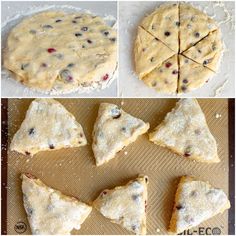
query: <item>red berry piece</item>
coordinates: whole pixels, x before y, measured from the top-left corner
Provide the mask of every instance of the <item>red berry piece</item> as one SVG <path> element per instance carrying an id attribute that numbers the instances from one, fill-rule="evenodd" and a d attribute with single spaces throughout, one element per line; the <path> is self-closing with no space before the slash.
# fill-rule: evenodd
<path id="1" fill-rule="evenodd" d="M 56 49 L 52 48 L 48 48 L 47 50 L 49 54 L 50 53 L 56 52 Z"/>
<path id="2" fill-rule="evenodd" d="M 166 68 L 168 68 L 172 66 L 172 63 L 168 62 L 165 64 Z"/>
<path id="3" fill-rule="evenodd" d="M 107 74 L 103 76 L 102 80 L 105 81 L 109 78 L 109 75 Z"/>
<path id="4" fill-rule="evenodd" d="M 173 70 L 172 73 L 173 74 L 178 74 L 178 71 L 177 70 Z"/>

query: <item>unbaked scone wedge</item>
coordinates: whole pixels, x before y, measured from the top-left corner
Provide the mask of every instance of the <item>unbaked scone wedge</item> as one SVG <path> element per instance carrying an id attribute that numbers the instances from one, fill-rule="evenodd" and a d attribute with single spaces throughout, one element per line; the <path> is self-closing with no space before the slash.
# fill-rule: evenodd
<path id="1" fill-rule="evenodd" d="M 144 18 L 144 19 L 141 23 L 141 25 L 145 30 L 149 32 L 154 36 L 161 41 L 176 53 L 178 53 L 179 49 L 178 37 L 179 31 L 179 13 L 178 4 L 174 3 L 176 4 L 164 4 L 162 5 L 150 15 Z"/>
<path id="2" fill-rule="evenodd" d="M 201 162 L 206 162 L 210 163 L 219 162 L 220 160 L 217 153 L 217 146 L 216 141 L 209 129 L 204 115 L 196 99 L 180 99 L 173 110 L 167 114 L 164 120 L 161 124 L 157 126 L 153 132 L 149 134 L 149 139 L 156 144 L 161 146 L 166 147 L 178 154 L 189 159 L 194 160 Z"/>
<path id="3" fill-rule="evenodd" d="M 162 64 L 162 62 L 169 58 L 176 53 L 170 49 L 160 41 L 145 30 L 139 26 L 138 29 L 138 33 L 135 41 L 134 50 L 135 63 L 136 67 L 136 72 L 138 75 L 140 79 L 147 74 L 153 70 L 153 69 Z"/>
<path id="4" fill-rule="evenodd" d="M 221 189 L 212 187 L 209 183 L 202 181 L 192 177 L 184 176 L 180 180 L 175 197 L 175 202 L 171 220 L 170 222 L 169 231 L 171 233 L 177 234 L 181 233 L 186 230 L 198 225 L 204 221 L 209 219 L 218 214 L 221 213 L 230 208 L 230 203 L 228 199 L 226 194 Z"/>
<path id="5" fill-rule="evenodd" d="M 201 87 L 206 83 L 208 82 L 211 77 L 215 74 L 213 71 L 202 65 L 190 59 L 185 57 L 186 56 L 179 55 L 179 73 L 178 92 L 179 94 L 186 93 Z"/>
<path id="6" fill-rule="evenodd" d="M 139 177 L 129 182 L 125 186 L 120 186 L 110 190 L 107 189 L 102 192 L 94 202 L 93 205 L 101 214 L 112 221 L 112 222 L 120 225 L 124 228 L 136 234 L 142 235 L 146 234 L 146 217 L 147 195 L 147 191 L 148 177 L 140 175 Z"/>
<path id="7" fill-rule="evenodd" d="M 30 226 L 33 235 L 37 234 L 44 235 L 69 235 L 72 230 L 75 229 L 79 230 L 82 224 L 91 212 L 92 208 L 86 204 L 81 202 L 77 199 L 73 197 L 66 196 L 59 191 L 53 189 L 47 186 L 39 179 L 30 174 L 21 174 L 22 182 L 22 186 L 23 198 L 24 206 Z"/>
<path id="8" fill-rule="evenodd" d="M 96 165 L 99 166 L 107 162 L 111 159 L 115 157 L 115 154 L 121 150 L 126 146 L 135 141 L 139 135 L 146 133 L 149 128 L 149 124 L 127 113 L 121 109 L 117 105 L 106 103 L 101 103 L 99 109 L 97 118 L 94 126 L 93 135 L 93 142 L 92 147 L 96 161 Z"/>
<path id="9" fill-rule="evenodd" d="M 218 67 L 220 57 L 222 53 L 223 47 L 221 39 L 221 34 L 219 30 L 215 30 L 199 42 L 194 46 L 183 52 L 183 55 L 195 61 L 200 64 L 201 64 L 210 69 L 216 72 Z"/>
<path id="10" fill-rule="evenodd" d="M 180 3 L 180 31 L 179 35 L 180 39 L 180 52 L 182 52 L 186 50 L 198 42 L 210 33 L 218 28 L 216 22 L 203 12 L 195 8 L 189 4 L 184 3 Z"/>
<path id="11" fill-rule="evenodd" d="M 161 66 L 156 68 L 148 74 L 142 78 L 143 82 L 149 86 L 149 87 L 154 88 L 157 92 L 169 94 L 176 94 L 177 90 L 178 80 L 178 58 L 177 54 L 163 62 Z"/>
<path id="12" fill-rule="evenodd" d="M 10 146 L 10 150 L 15 151 L 27 155 L 33 155 L 41 151 L 58 149 L 72 147 L 77 147 L 81 146 L 86 145 L 87 142 L 83 130 L 82 126 L 76 121 L 74 116 L 69 112 L 65 108 L 65 107 L 58 102 L 52 99 L 35 99 L 31 104 L 28 109 L 24 120 L 21 125 L 19 129 L 14 136 Z"/>

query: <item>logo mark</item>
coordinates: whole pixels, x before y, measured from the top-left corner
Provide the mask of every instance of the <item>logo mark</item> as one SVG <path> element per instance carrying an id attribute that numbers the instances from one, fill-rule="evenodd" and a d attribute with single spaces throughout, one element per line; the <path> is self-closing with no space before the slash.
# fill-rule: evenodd
<path id="1" fill-rule="evenodd" d="M 27 229 L 27 225 L 23 222 L 17 222 L 14 227 L 15 233 L 16 231 L 19 235 L 20 234 L 24 233 Z"/>
<path id="2" fill-rule="evenodd" d="M 198 227 L 200 228 L 196 228 L 195 230 L 186 230 L 182 233 L 180 234 L 183 235 L 221 235 L 221 233 L 222 233 L 220 228 L 218 227 L 212 227 L 214 228 L 208 227 Z"/>
<path id="3" fill-rule="evenodd" d="M 220 228 L 216 227 L 215 226 L 212 230 L 212 234 L 215 235 L 220 235 L 221 233 L 221 232 Z"/>

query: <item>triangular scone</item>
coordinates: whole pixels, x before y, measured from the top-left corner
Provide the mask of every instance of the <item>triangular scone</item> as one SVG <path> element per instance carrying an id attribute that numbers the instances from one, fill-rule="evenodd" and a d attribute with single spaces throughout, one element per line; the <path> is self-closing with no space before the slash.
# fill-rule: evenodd
<path id="1" fill-rule="evenodd" d="M 160 41 L 154 37 L 149 33 L 142 28 L 138 26 L 138 32 L 134 47 L 134 53 L 135 59 L 136 71 L 140 79 L 144 76 L 150 72 L 156 67 L 162 64 L 162 62 L 174 55 L 174 51 L 171 50 Z"/>
<path id="2" fill-rule="evenodd" d="M 178 53 L 179 47 L 179 41 L 178 37 L 179 27 L 179 13 L 178 4 L 163 4 L 156 10 L 150 15 L 144 18 L 144 19 L 141 24 L 142 27 L 153 35 L 175 52 Z"/>
<path id="3" fill-rule="evenodd" d="M 182 52 L 186 50 L 198 42 L 210 33 L 218 28 L 216 22 L 203 12 L 195 8 L 189 4 L 184 3 L 180 3 L 180 52 Z"/>
<path id="4" fill-rule="evenodd" d="M 40 180 L 33 176 L 29 174 L 22 174 L 22 187 L 24 207 L 25 209 L 32 233 L 32 234 L 49 235 L 69 235 L 73 229 L 80 229 L 81 225 L 89 215 L 92 209 L 93 208 L 81 202 L 75 198 L 63 195 L 60 191 L 55 190 L 47 186 Z"/>
<path id="5" fill-rule="evenodd" d="M 202 65 L 197 63 L 194 61 L 185 57 L 186 56 L 179 55 L 179 75 L 178 92 L 179 94 L 189 92 L 195 89 L 202 87 L 215 73 L 209 69 Z"/>
<path id="6" fill-rule="evenodd" d="M 170 58 L 165 61 L 161 66 L 156 68 L 151 72 L 144 77 L 143 78 L 144 83 L 153 88 L 157 91 L 162 93 L 166 93 L 170 94 L 170 93 L 174 94 L 177 92 L 178 72 L 178 59 L 177 54 Z"/>
<path id="7" fill-rule="evenodd" d="M 70 147 L 77 147 L 81 146 L 86 145 L 87 142 L 81 125 L 76 121 L 74 116 L 69 112 L 65 108 L 65 107 L 58 102 L 52 99 L 35 99 L 31 104 L 28 109 L 26 116 L 20 128 L 14 136 L 11 144 L 10 149 L 17 152 L 28 155 L 33 155 L 41 151 L 58 149 Z"/>
<path id="8" fill-rule="evenodd" d="M 196 179 L 192 177 L 186 177 L 182 177 L 178 186 L 175 198 L 175 203 L 172 216 L 170 223 L 169 230 L 170 233 L 178 234 L 183 232 L 183 231 L 198 225 L 204 221 L 209 219 L 214 216 L 225 211 L 225 210 L 230 208 L 230 203 L 225 193 L 220 189 L 212 187 L 209 183 L 202 181 Z"/>
<path id="9" fill-rule="evenodd" d="M 148 176 L 140 176 L 137 178 L 129 182 L 124 186 L 120 186 L 110 190 L 104 190 L 94 202 L 93 204 L 96 209 L 104 216 L 109 219 L 114 223 L 120 224 L 124 228 L 137 234 L 141 234 L 142 235 L 146 234 L 146 216 L 147 196 L 147 192 Z"/>
<path id="10" fill-rule="evenodd" d="M 173 110 L 167 114 L 163 122 L 158 126 L 155 129 L 149 136 L 150 140 L 157 144 L 168 148 L 174 152 L 189 159 L 193 159 L 202 162 L 218 162 L 220 161 L 217 154 L 217 147 L 216 142 L 208 127 L 205 117 L 196 99 L 180 99 L 177 103 L 175 108 L 171 109 Z"/>
<path id="11" fill-rule="evenodd" d="M 223 47 L 221 39 L 221 35 L 219 30 L 214 30 L 216 31 L 212 32 L 202 40 L 199 42 L 194 46 L 188 49 L 187 51 L 183 52 L 183 56 L 184 55 L 193 60 L 203 65 L 216 72 L 218 67 L 219 61 L 219 59 L 222 53 Z"/>
<path id="12" fill-rule="evenodd" d="M 99 108 L 98 115 L 97 119 L 94 126 L 93 137 L 93 142 L 92 147 L 96 161 L 96 165 L 99 166 L 103 164 L 113 158 L 114 158 L 116 153 L 123 149 L 123 148 L 136 140 L 138 136 L 144 134 L 149 128 L 149 123 L 146 123 L 140 119 L 134 117 L 130 115 L 121 109 L 117 105 L 106 103 L 101 103 Z"/>

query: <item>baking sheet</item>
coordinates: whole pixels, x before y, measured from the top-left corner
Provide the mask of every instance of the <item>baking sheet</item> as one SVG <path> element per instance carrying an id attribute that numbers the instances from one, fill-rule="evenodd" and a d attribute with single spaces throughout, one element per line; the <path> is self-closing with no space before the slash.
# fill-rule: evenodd
<path id="1" fill-rule="evenodd" d="M 134 71 L 133 48 L 134 41 L 136 37 L 138 25 L 145 16 L 151 13 L 162 4 L 167 2 L 159 1 L 121 1 L 119 4 L 119 52 L 120 63 L 119 72 L 119 97 L 176 97 L 174 96 L 157 93 L 154 89 L 147 87 L 143 82 L 139 80 Z M 196 1 L 198 2 L 187 1 L 197 8 L 202 10 L 217 21 L 220 25 L 223 41 L 225 45 L 225 51 L 222 58 L 219 70 L 215 76 L 206 84 L 203 87 L 180 96 L 183 97 L 235 97 L 235 1 Z"/>
<path id="2" fill-rule="evenodd" d="M 180 175 L 192 175 L 209 182 L 214 186 L 221 188 L 228 194 L 228 169 L 229 154 L 228 147 L 228 99 L 198 99 L 205 115 L 210 129 L 218 144 L 218 152 L 221 162 L 217 164 L 207 164 L 194 162 L 178 156 L 166 149 L 149 142 L 147 134 L 141 136 L 133 143 L 117 154 L 116 158 L 101 167 L 96 167 L 91 147 L 92 138 L 91 136 L 99 105 L 102 102 L 110 102 L 120 105 L 125 111 L 150 123 L 151 131 L 162 121 L 165 116 L 175 105 L 176 99 L 58 99 L 76 118 L 79 123 L 83 126 L 85 134 L 88 140 L 88 145 L 80 148 L 65 149 L 49 152 L 40 152 L 32 158 L 13 152 L 8 152 L 8 160 L 7 211 L 8 216 L 7 221 L 8 234 L 16 234 L 15 227 L 19 222 L 23 222 L 27 227 L 23 234 L 30 234 L 30 230 L 24 209 L 22 199 L 20 173 L 29 172 L 41 179 L 48 185 L 61 191 L 65 194 L 77 197 L 87 203 L 92 202 L 104 188 L 111 188 L 124 183 L 142 173 L 149 176 L 147 218 L 147 234 L 166 234 L 173 207 L 174 196 Z M 73 231 L 74 234 L 131 234 L 118 225 L 111 223 L 98 212 L 94 208 L 91 214 L 84 223 L 79 231 Z M 8 122 L 9 144 L 14 134 L 18 129 L 32 100 L 28 99 L 8 99 Z M 188 233 L 199 233 L 199 230 L 211 230 L 207 233 L 214 231 L 223 234 L 228 234 L 228 211 L 203 223 Z"/>
<path id="3" fill-rule="evenodd" d="M 116 24 L 117 18 L 117 2 L 98 2 L 92 1 L 88 2 L 84 1 L 79 2 L 67 1 L 4 1 L 1 3 L 1 7 L 2 39 L 2 51 L 5 46 L 6 40 L 9 33 L 12 28 L 19 23 L 20 23 L 23 18 L 30 16 L 36 13 L 41 11 L 52 10 L 60 10 L 68 12 L 72 12 L 79 11 L 91 13 L 99 16 L 104 17 L 108 25 L 112 26 Z M 12 78 L 12 75 L 6 69 L 2 68 L 2 73 L 1 88 L 2 97 L 50 97 L 49 94 L 30 89 L 20 83 Z M 117 71 L 110 82 L 109 86 L 101 90 L 95 90 L 88 93 L 84 92 L 83 93 L 75 92 L 64 94 L 58 94 L 51 95 L 53 97 L 116 97 L 118 88 L 117 85 Z"/>

